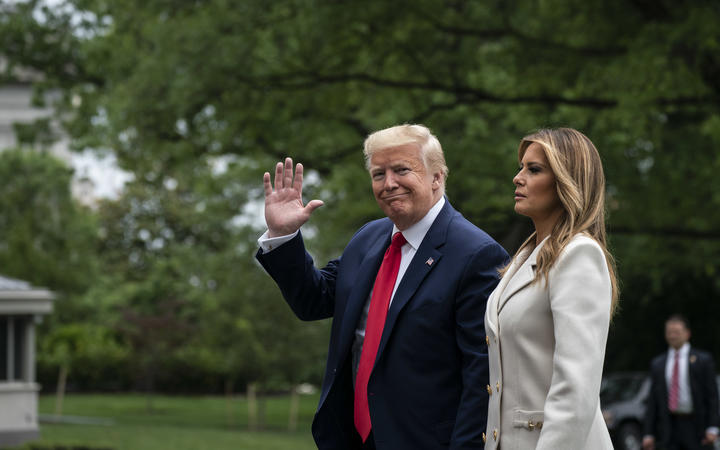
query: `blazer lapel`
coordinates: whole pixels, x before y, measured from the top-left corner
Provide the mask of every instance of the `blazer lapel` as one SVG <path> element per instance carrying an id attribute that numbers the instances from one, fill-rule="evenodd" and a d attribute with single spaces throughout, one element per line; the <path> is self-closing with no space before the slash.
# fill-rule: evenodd
<path id="1" fill-rule="evenodd" d="M 541 244 L 534 249 L 514 274 L 509 274 L 510 279 L 502 293 L 500 294 L 497 312 L 499 314 L 505 305 L 512 296 L 532 282 L 535 278 L 535 271 L 537 254 L 542 246 L 542 241 Z"/>
<path id="2" fill-rule="evenodd" d="M 455 211 L 447 200 L 445 204 L 428 231 L 405 273 L 396 291 L 388 312 L 377 354 L 376 361 L 380 358 L 383 350 L 392 332 L 393 327 L 400 313 L 408 302 L 413 296 L 423 280 L 438 264 L 443 254 L 438 250 L 446 241 L 448 227 Z"/>
<path id="3" fill-rule="evenodd" d="M 491 294 L 488 300 L 486 308 L 486 313 L 490 330 L 494 336 L 498 336 L 498 314 L 499 310 L 498 306 L 501 297 L 508 284 L 517 270 L 518 269 L 517 264 L 518 262 L 516 258 L 501 279 L 496 288 Z"/>

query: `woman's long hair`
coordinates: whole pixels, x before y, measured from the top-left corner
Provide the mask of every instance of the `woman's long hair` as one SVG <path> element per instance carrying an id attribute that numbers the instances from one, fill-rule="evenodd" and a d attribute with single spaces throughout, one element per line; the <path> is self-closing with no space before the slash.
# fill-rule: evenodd
<path id="1" fill-rule="evenodd" d="M 522 159 L 528 147 L 533 143 L 539 144 L 543 149 L 556 180 L 556 190 L 563 207 L 563 211 L 545 243 L 538 253 L 536 282 L 543 278 L 547 280 L 548 274 L 563 249 L 576 234 L 584 233 L 596 240 L 603 250 L 611 280 L 612 290 L 612 312 L 616 308 L 618 297 L 618 285 L 614 260 L 607 248 L 605 222 L 605 180 L 600 156 L 594 144 L 582 133 L 569 127 L 568 128 L 542 129 L 523 138 L 518 149 L 518 159 Z M 536 231 L 520 247 L 513 258 L 514 262 L 523 251 L 531 251 L 535 248 Z M 503 275 L 507 270 L 508 266 L 502 270 Z"/>

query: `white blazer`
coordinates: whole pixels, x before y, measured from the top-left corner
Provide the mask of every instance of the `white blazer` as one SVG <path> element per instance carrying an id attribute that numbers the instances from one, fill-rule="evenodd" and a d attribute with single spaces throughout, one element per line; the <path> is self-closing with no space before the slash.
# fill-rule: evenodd
<path id="1" fill-rule="evenodd" d="M 567 245 L 550 271 L 547 286 L 544 280 L 534 283 L 537 254 L 545 240 L 526 257 L 527 252 L 516 259 L 488 300 L 485 321 L 489 353 L 490 384 L 487 388 L 490 395 L 485 450 L 541 450 L 604 450 L 613 448 L 600 408 L 599 394 L 611 308 L 611 282 L 603 251 L 595 240 L 584 234 L 577 234 Z"/>

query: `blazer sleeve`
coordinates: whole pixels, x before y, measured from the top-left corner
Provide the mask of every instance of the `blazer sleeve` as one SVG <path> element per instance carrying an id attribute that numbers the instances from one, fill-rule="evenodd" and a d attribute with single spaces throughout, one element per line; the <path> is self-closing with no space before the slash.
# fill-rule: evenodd
<path id="1" fill-rule="evenodd" d="M 599 406 L 599 395 L 611 307 L 611 284 L 606 261 L 602 250 L 594 240 L 581 236 L 568 244 L 549 274 L 548 289 L 555 341 L 552 377 L 544 408 L 544 422 L 536 450 L 578 449 L 583 448 Z"/>
<path id="2" fill-rule="evenodd" d="M 316 269 L 312 258 L 305 249 L 301 233 L 294 238 L 266 254 L 260 248 L 256 254 L 256 258 L 276 283 L 280 289 L 284 298 L 298 318 L 302 320 L 317 320 L 331 317 L 334 311 L 335 299 L 335 283 L 340 259 L 329 262 L 323 269 Z"/>
<path id="3" fill-rule="evenodd" d="M 462 353 L 462 375 L 463 389 L 452 435 L 450 449 L 478 449 L 483 448 L 482 434 L 486 428 L 488 404 L 488 395 L 486 389 L 489 377 L 487 349 L 485 338 L 484 319 L 487 300 L 499 281 L 498 268 L 507 264 L 509 256 L 500 245 L 493 241 L 479 250 L 464 268 L 458 291 L 455 296 L 455 333 L 458 347 Z"/>

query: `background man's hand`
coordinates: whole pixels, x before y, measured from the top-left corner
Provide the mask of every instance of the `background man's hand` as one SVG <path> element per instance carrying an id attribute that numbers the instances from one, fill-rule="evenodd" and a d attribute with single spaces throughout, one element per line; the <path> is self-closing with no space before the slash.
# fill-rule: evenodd
<path id="1" fill-rule="evenodd" d="M 705 438 L 702 441 L 702 445 L 706 445 L 714 443 L 717 439 L 718 435 L 710 432 L 706 432 Z"/>
<path id="2" fill-rule="evenodd" d="M 293 181 L 293 166 L 292 159 L 288 157 L 284 163 L 278 162 L 275 169 L 274 190 L 268 172 L 264 172 L 263 181 L 265 196 L 265 216 L 269 238 L 292 234 L 296 231 L 307 221 L 314 210 L 324 204 L 319 200 L 311 200 L 307 205 L 303 205 L 302 198 L 303 168 L 302 164 L 298 163 L 295 169 L 295 175 Z"/>
<path id="3" fill-rule="evenodd" d="M 650 436 L 647 436 L 643 438 L 642 445 L 643 450 L 654 450 L 655 448 L 655 444 L 654 437 Z"/>

